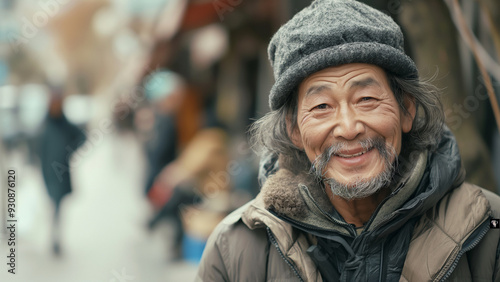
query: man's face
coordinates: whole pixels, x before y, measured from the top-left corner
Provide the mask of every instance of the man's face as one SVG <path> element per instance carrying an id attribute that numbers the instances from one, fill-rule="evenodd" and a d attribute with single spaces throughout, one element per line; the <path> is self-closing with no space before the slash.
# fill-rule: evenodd
<path id="1" fill-rule="evenodd" d="M 351 187 L 360 182 L 368 182 L 388 170 L 388 162 L 393 163 L 396 154 L 400 154 L 401 148 L 402 133 L 410 131 L 415 113 L 414 104 L 410 101 L 404 101 L 410 114 L 405 114 L 400 108 L 388 83 L 385 72 L 377 66 L 365 64 L 349 64 L 320 70 L 307 78 L 299 85 L 297 126 L 292 133 L 292 139 L 297 146 L 304 149 L 310 161 L 314 162 L 319 156 L 330 148 L 333 153 L 325 166 L 323 177 Z M 394 153 L 381 152 L 381 145 Z"/>

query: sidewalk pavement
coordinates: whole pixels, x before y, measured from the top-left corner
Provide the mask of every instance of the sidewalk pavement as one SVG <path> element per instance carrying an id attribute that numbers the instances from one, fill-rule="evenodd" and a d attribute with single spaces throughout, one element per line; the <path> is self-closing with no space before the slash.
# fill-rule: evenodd
<path id="1" fill-rule="evenodd" d="M 143 180 L 145 164 L 140 146 L 133 135 L 118 136 L 114 135 L 107 135 L 99 142 L 88 147 L 77 165 L 72 167 L 74 192 L 63 201 L 61 214 L 62 250 L 62 257 L 55 257 L 51 252 L 50 230 L 53 208 L 46 194 L 41 175 L 38 169 L 23 162 L 23 157 L 18 154 L 10 154 L 6 166 L 18 168 L 18 184 L 16 198 L 18 222 L 16 228 L 16 274 L 8 273 L 7 257 L 8 253 L 6 233 L 0 233 L 0 256 L 4 257 L 4 263 L 0 264 L 0 281 L 20 281 L 24 282 L 37 281 L 63 282 L 70 281 L 114 282 L 137 281 L 193 281 L 196 273 L 197 265 L 185 262 L 169 263 L 169 239 L 174 235 L 166 224 L 150 233 L 146 228 L 147 220 L 152 216 L 152 211 L 143 194 Z"/>

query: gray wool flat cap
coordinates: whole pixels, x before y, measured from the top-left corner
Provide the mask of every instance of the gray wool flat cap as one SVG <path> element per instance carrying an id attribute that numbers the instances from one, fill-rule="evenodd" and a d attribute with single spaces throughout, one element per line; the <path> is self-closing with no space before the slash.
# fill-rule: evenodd
<path id="1" fill-rule="evenodd" d="M 298 13 L 289 21 L 278 30 L 271 40 L 268 49 L 269 58 L 274 71 L 275 83 L 272 88 L 269 99 L 269 103 L 272 110 L 278 109 L 285 104 L 286 100 L 296 87 L 308 76 L 325 68 L 351 63 L 366 63 L 376 65 L 399 77 L 417 79 L 418 71 L 414 62 L 404 52 L 404 44 L 403 35 L 398 25 L 387 15 L 362 3 L 352 0 L 317 0 Z"/>

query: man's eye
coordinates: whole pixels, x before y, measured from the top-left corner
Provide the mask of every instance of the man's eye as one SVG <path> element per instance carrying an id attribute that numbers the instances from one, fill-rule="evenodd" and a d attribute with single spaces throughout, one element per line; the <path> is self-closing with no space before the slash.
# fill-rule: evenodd
<path id="1" fill-rule="evenodd" d="M 360 99 L 361 102 L 374 100 L 374 98 L 372 97 L 364 97 Z"/>
<path id="2" fill-rule="evenodd" d="M 312 109 L 327 109 L 328 105 L 326 104 L 321 104 L 316 106 Z"/>

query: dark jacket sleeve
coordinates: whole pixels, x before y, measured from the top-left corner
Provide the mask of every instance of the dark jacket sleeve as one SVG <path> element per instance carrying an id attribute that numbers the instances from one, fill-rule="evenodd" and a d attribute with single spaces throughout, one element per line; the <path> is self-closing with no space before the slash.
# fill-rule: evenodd
<path id="1" fill-rule="evenodd" d="M 231 225 L 224 221 L 219 224 L 210 237 L 207 243 L 198 271 L 197 277 L 195 281 L 266 281 L 267 269 L 267 263 L 269 251 L 269 246 L 265 229 L 261 228 L 250 230 L 241 220 Z"/>

